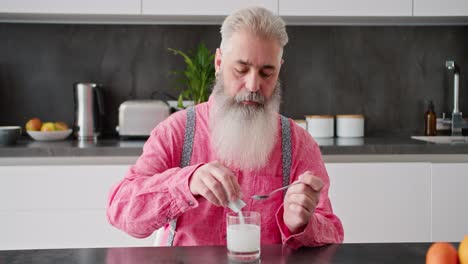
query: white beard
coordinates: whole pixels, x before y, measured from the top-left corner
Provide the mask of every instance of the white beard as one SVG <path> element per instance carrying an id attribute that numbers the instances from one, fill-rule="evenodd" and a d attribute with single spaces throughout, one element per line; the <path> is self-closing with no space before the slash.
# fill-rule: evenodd
<path id="1" fill-rule="evenodd" d="M 223 78 L 219 78 L 216 82 L 213 89 L 214 104 L 210 111 L 211 143 L 215 150 L 221 162 L 234 168 L 252 171 L 261 168 L 265 166 L 277 141 L 278 127 L 278 115 L 281 99 L 280 84 L 278 82 L 271 98 L 267 100 L 259 93 L 240 92 L 233 98 L 227 96 L 224 92 Z M 261 103 L 258 105 L 245 105 L 239 102 L 247 99 Z"/>

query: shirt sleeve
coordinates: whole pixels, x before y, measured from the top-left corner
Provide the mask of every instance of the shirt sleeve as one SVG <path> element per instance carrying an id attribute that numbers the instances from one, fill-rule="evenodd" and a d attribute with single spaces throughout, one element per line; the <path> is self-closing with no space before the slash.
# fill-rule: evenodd
<path id="1" fill-rule="evenodd" d="M 306 226 L 303 231 L 296 234 L 292 234 L 284 222 L 283 217 L 284 209 L 282 204 L 276 213 L 276 218 L 282 239 L 282 243 L 293 248 L 298 248 L 304 246 L 318 246 L 333 243 L 341 243 L 344 238 L 344 232 L 342 224 L 340 220 L 333 212 L 332 206 L 328 194 L 330 183 L 329 178 L 322 158 L 319 146 L 312 138 L 308 132 L 291 122 L 292 137 L 293 143 L 293 158 L 291 172 L 292 181 L 297 180 L 298 176 L 307 171 L 311 171 L 315 175 L 321 178 L 324 184 L 320 194 L 319 202 L 309 222 Z"/>
<path id="2" fill-rule="evenodd" d="M 108 199 L 107 216 L 109 223 L 134 237 L 141 238 L 149 236 L 156 230 L 185 212 L 198 206 L 198 202 L 189 189 L 189 180 L 194 171 L 203 164 L 197 164 L 181 168 L 179 167 L 180 163 L 185 126 L 185 111 L 174 114 L 154 129 L 143 148 L 143 152 L 137 161 L 135 165 L 131 166 L 125 177 L 111 189 Z"/>

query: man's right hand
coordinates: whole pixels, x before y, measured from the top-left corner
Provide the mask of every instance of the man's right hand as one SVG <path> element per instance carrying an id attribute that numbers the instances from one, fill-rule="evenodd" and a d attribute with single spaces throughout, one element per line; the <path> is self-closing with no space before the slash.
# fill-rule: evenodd
<path id="1" fill-rule="evenodd" d="M 217 161 L 213 161 L 200 167 L 194 172 L 189 181 L 189 186 L 190 190 L 194 196 L 200 195 L 207 199 L 210 202 L 217 206 L 227 206 L 229 202 L 240 198 L 240 187 L 236 177 L 232 171 Z"/>

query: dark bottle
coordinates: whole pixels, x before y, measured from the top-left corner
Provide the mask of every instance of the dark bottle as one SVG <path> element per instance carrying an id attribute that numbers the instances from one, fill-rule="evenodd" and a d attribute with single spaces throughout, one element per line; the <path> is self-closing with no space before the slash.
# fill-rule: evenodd
<path id="1" fill-rule="evenodd" d="M 427 105 L 427 109 L 425 113 L 425 126 L 424 135 L 427 136 L 435 136 L 436 134 L 436 123 L 437 119 L 436 115 L 434 111 L 434 105 L 432 101 L 428 101 Z"/>

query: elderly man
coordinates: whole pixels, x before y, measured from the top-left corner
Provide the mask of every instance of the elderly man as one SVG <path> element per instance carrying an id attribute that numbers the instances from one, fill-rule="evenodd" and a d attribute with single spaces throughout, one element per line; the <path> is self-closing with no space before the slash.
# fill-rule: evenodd
<path id="1" fill-rule="evenodd" d="M 244 209 L 261 212 L 262 244 L 283 243 L 294 248 L 343 242 L 343 230 L 341 222 L 333 212 L 328 196 L 329 180 L 318 146 L 307 132 L 288 119 L 278 114 L 281 94 L 278 77 L 282 63 L 282 51 L 288 39 L 283 20 L 266 9 L 255 7 L 240 10 L 227 17 L 221 28 L 222 41 L 215 58 L 216 82 L 208 102 L 174 114 L 155 128 L 145 145 L 141 156 L 122 181 L 112 188 L 109 198 L 107 216 L 111 224 L 135 237 L 142 238 L 150 235 L 156 230 L 164 226 L 165 235 L 160 244 L 181 246 L 198 245 L 226 245 L 226 229 L 225 216 L 230 210 L 227 204 L 240 198 L 247 204 Z M 255 194 L 263 194 L 295 181 L 302 182 L 289 188 L 284 195 L 276 195 L 267 200 L 257 201 L 250 197 Z"/>

